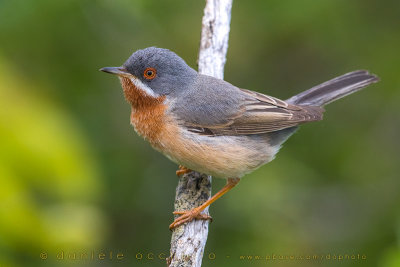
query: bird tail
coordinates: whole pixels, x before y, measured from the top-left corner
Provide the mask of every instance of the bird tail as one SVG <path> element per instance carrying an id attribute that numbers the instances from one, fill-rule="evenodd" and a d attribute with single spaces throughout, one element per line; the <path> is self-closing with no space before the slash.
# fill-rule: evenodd
<path id="1" fill-rule="evenodd" d="M 323 106 L 339 99 L 355 92 L 371 84 L 379 81 L 378 77 L 364 70 L 357 70 L 359 71 L 354 71 L 335 78 L 312 88 L 290 98 L 286 101 L 289 103 L 299 105 Z"/>

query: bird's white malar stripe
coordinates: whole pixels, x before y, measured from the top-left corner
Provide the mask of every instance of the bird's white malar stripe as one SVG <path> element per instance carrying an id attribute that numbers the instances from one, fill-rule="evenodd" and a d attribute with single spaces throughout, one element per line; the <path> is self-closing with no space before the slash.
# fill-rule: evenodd
<path id="1" fill-rule="evenodd" d="M 138 78 L 134 77 L 130 77 L 131 82 L 139 89 L 146 93 L 148 96 L 155 97 L 159 97 L 159 95 L 154 92 L 151 88 L 139 80 Z"/>

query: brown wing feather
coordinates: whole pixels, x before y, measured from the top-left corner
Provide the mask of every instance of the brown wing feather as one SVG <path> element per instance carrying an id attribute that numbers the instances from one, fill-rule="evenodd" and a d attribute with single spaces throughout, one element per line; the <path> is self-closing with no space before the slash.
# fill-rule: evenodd
<path id="1" fill-rule="evenodd" d="M 290 104 L 282 100 L 259 93 L 244 89 L 240 89 L 245 94 L 241 112 L 231 119 L 229 123 L 224 125 L 186 125 L 190 131 L 205 135 L 248 135 L 268 133 L 299 125 L 299 124 L 312 121 L 317 121 L 322 119 L 323 108 L 315 106 L 303 106 Z"/>

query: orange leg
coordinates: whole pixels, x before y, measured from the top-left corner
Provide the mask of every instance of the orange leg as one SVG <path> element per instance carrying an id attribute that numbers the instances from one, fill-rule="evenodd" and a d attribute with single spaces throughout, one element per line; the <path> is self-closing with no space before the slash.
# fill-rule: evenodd
<path id="1" fill-rule="evenodd" d="M 183 165 L 179 165 L 179 169 L 176 172 L 176 174 L 178 177 L 184 175 L 184 174 L 192 172 L 192 170 L 185 167 Z"/>
<path id="2" fill-rule="evenodd" d="M 176 211 L 172 213 L 176 215 L 176 214 L 183 215 L 174 220 L 174 222 L 168 227 L 172 230 L 174 228 L 187 222 L 189 222 L 196 218 L 199 219 L 211 219 L 211 217 L 207 215 L 201 214 L 200 213 L 207 207 L 222 196 L 229 191 L 235 186 L 237 185 L 240 179 L 238 178 L 229 178 L 226 185 L 218 192 L 216 194 L 201 205 L 189 211 Z"/>

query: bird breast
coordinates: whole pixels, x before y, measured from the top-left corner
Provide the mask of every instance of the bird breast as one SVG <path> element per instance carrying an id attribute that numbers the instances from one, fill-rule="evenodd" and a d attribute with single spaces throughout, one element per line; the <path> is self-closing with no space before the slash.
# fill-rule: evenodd
<path id="1" fill-rule="evenodd" d="M 154 97 L 147 94 L 142 90 L 135 86 L 129 78 L 122 77 L 121 82 L 126 100 L 131 104 L 132 111 L 130 120 L 135 129 L 138 134 L 151 143 L 153 147 L 158 147 L 159 139 L 165 123 L 164 119 L 165 115 L 166 105 L 164 104 L 165 96 Z"/>

